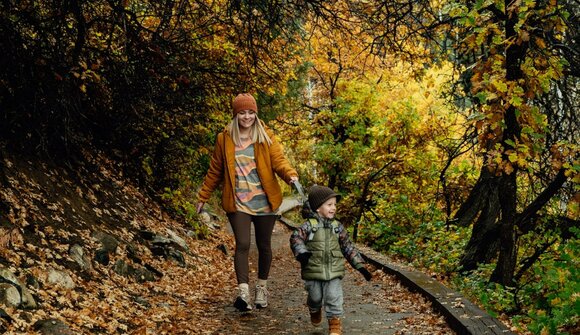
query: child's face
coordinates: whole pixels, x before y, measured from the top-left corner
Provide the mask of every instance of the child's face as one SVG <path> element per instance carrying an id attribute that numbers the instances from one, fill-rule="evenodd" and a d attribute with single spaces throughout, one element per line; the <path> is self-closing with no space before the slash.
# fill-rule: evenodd
<path id="1" fill-rule="evenodd" d="M 336 197 L 332 197 L 325 202 L 317 209 L 317 213 L 322 217 L 330 219 L 334 218 L 336 211 Z"/>

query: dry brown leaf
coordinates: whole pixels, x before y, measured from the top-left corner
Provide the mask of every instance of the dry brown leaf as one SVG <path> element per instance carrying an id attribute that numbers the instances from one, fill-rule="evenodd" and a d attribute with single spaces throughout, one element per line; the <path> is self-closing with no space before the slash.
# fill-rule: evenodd
<path id="1" fill-rule="evenodd" d="M 3 249 L 4 249 L 8 248 L 10 241 L 10 234 L 9 230 L 4 228 L 0 228 L 0 248 Z"/>

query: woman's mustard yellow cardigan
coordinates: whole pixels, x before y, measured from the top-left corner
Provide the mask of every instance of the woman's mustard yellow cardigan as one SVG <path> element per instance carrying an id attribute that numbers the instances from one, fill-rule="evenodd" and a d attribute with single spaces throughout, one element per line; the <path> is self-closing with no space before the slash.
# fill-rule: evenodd
<path id="1" fill-rule="evenodd" d="M 218 187 L 220 183 L 223 183 L 222 201 L 222 206 L 226 213 L 231 213 L 236 212 L 235 199 L 235 149 L 233 140 L 227 130 L 218 134 L 213 154 L 211 159 L 210 166 L 198 195 L 198 200 L 205 203 L 210 197 L 212 192 Z M 272 144 L 262 143 L 254 143 L 254 152 L 257 172 L 273 213 L 277 211 L 282 201 L 282 194 L 280 186 L 276 178 L 276 174 L 289 185 L 291 176 L 298 176 L 296 170 L 292 168 L 290 164 L 284 155 L 282 147 L 269 129 L 265 129 L 272 140 Z"/>

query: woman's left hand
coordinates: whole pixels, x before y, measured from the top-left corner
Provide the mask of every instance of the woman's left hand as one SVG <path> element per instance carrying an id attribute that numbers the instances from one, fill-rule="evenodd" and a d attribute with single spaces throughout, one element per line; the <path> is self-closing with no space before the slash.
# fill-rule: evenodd
<path id="1" fill-rule="evenodd" d="M 290 178 L 290 182 L 291 184 L 294 183 L 294 182 L 299 180 L 298 176 L 293 176 Z"/>

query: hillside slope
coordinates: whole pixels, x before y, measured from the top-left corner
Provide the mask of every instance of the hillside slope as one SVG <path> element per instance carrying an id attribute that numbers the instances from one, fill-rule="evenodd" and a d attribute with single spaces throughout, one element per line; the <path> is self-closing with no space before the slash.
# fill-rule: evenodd
<path id="1" fill-rule="evenodd" d="M 124 178 L 118 165 L 103 156 L 85 153 L 80 163 L 59 164 L 32 157 L 25 158 L 4 152 L 0 154 L 0 333 L 19 334 L 36 332 L 44 334 L 160 334 L 164 333 L 179 334 L 207 333 L 218 326 L 219 320 L 204 319 L 204 304 L 222 303 L 224 294 L 214 294 L 215 290 L 223 291 L 223 282 L 234 282 L 231 258 L 234 243 L 224 229 L 215 226 L 207 239 L 199 240 L 182 224 L 172 219 L 151 199 Z"/>

